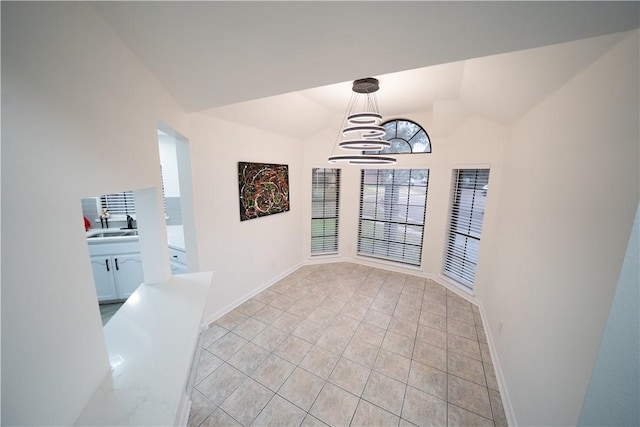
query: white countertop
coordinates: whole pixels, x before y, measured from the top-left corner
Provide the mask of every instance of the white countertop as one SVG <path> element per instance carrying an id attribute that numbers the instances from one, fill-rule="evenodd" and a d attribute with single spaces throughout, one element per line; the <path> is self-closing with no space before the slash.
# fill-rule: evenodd
<path id="1" fill-rule="evenodd" d="M 87 241 L 89 244 L 108 243 L 112 243 L 138 241 L 138 235 L 127 235 L 104 237 L 93 237 L 102 233 L 127 233 L 129 229 L 113 228 L 91 228 L 86 233 Z M 172 248 L 184 251 L 185 247 L 184 234 L 182 225 L 169 225 L 166 227 L 167 231 L 167 236 L 168 246 Z"/>
<path id="2" fill-rule="evenodd" d="M 212 279 L 211 271 L 173 276 L 168 283 L 149 285 L 142 284 L 104 327 L 105 339 L 112 369 L 106 376 L 77 421 L 76 425 L 124 426 L 141 425 L 163 426 L 174 425 L 180 416 L 179 412 L 184 402 L 187 384 L 198 342 L 204 310 Z"/>

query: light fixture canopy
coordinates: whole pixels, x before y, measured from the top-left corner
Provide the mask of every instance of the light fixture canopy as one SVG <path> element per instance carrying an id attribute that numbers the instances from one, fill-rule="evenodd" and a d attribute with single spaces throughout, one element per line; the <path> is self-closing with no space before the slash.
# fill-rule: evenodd
<path id="1" fill-rule="evenodd" d="M 390 147 L 390 143 L 383 139 L 387 130 L 381 126 L 382 116 L 378 110 L 376 93 L 379 89 L 379 81 L 371 77 L 362 79 L 354 80 L 352 88 L 353 92 L 342 123 L 342 131 L 339 135 L 334 146 L 334 153 L 337 147 L 344 150 L 377 151 Z M 396 164 L 396 158 L 388 156 L 347 154 L 349 155 L 331 155 L 328 159 L 329 163 L 345 162 L 349 164 L 366 165 L 381 165 Z M 350 139 L 343 140 L 346 136 Z"/>

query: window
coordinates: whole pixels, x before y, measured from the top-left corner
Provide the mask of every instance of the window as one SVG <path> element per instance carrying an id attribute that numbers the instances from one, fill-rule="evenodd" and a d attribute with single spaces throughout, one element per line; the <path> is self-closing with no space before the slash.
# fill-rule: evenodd
<path id="1" fill-rule="evenodd" d="M 99 210 L 107 209 L 112 219 L 125 219 L 128 214 L 135 218 L 136 211 L 135 208 L 134 195 L 133 191 L 124 191 L 121 192 L 103 195 L 99 197 Z M 164 179 L 162 171 L 162 166 L 160 166 L 161 180 L 160 179 L 163 201 L 163 205 L 166 219 L 168 219 L 166 212 L 166 202 L 164 184 Z"/>
<path id="2" fill-rule="evenodd" d="M 489 176 L 489 169 L 461 169 L 454 171 L 454 185 L 452 194 L 447 244 L 443 269 L 444 274 L 472 289 L 474 283 L 485 207 Z"/>
<path id="3" fill-rule="evenodd" d="M 390 142 L 391 146 L 378 151 L 366 151 L 365 154 L 414 153 L 431 153 L 431 146 L 429 136 L 421 126 L 414 122 L 403 119 L 398 119 L 383 123 L 382 126 L 386 129 L 386 133 L 383 139 Z"/>
<path id="4" fill-rule="evenodd" d="M 340 179 L 340 169 L 333 169 L 313 168 L 312 173 L 312 208 L 311 231 L 311 254 L 316 255 L 338 253 L 338 227 L 339 205 Z"/>
<path id="5" fill-rule="evenodd" d="M 361 171 L 360 211 L 359 215 L 358 254 L 419 266 L 421 261 L 422 246 L 429 172 L 427 169 L 368 169 Z"/>
<path id="6" fill-rule="evenodd" d="M 116 193 L 104 195 L 100 197 L 101 210 L 102 209 L 106 208 L 112 216 L 122 215 L 124 218 L 127 215 L 134 215 L 135 211 L 134 196 L 132 191 L 126 191 L 124 192 Z"/>

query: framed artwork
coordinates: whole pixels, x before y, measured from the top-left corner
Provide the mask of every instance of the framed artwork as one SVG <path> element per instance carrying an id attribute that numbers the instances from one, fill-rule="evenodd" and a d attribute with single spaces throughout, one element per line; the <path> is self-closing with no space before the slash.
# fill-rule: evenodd
<path id="1" fill-rule="evenodd" d="M 290 211 L 289 194 L 288 165 L 244 162 L 238 162 L 239 201 L 241 221 L 253 219 L 264 216 Z"/>

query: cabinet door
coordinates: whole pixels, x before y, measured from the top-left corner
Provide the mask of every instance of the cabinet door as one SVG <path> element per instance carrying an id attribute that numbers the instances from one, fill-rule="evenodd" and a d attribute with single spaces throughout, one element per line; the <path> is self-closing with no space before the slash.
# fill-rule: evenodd
<path id="1" fill-rule="evenodd" d="M 116 284 L 118 298 L 125 299 L 129 297 L 138 287 L 143 281 L 143 269 L 140 254 L 128 254 L 126 255 L 116 255 L 112 256 L 115 268 L 114 273 Z"/>
<path id="2" fill-rule="evenodd" d="M 170 247 L 169 249 L 169 253 L 171 261 L 184 265 L 186 267 L 187 263 L 186 252 L 182 250 L 175 249 Z"/>
<path id="3" fill-rule="evenodd" d="M 170 262 L 171 268 L 172 275 L 173 274 L 182 274 L 187 273 L 187 269 L 185 265 L 181 263 L 172 261 Z"/>
<path id="4" fill-rule="evenodd" d="M 98 301 L 118 300 L 113 274 L 113 270 L 115 267 L 111 258 L 107 256 L 93 256 L 91 259 L 94 281 Z"/>
<path id="5" fill-rule="evenodd" d="M 170 247 L 169 246 L 170 262 L 172 274 L 182 274 L 187 273 L 187 262 L 186 255 L 185 251 L 180 250 Z"/>

